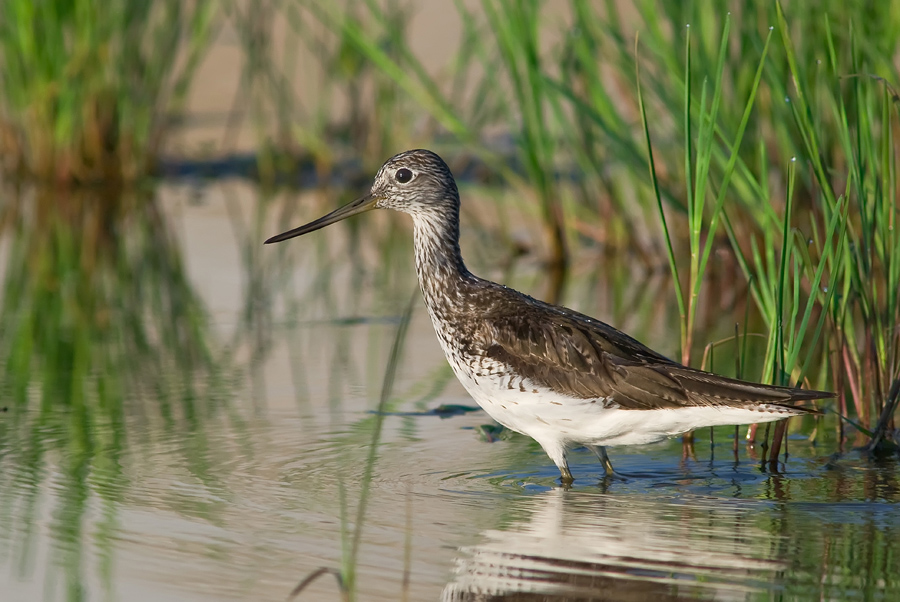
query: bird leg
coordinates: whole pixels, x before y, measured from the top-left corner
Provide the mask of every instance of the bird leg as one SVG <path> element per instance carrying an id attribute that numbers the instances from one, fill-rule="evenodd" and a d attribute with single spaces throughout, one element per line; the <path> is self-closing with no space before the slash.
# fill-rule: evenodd
<path id="1" fill-rule="evenodd" d="M 612 476 L 615 472 L 612 465 L 604 446 L 590 446 L 590 448 L 600 460 L 605 470 L 607 476 Z"/>
<path id="2" fill-rule="evenodd" d="M 561 475 L 561 483 L 565 486 L 570 485 L 575 481 L 567 465 L 566 452 L 565 445 L 556 440 L 544 441 L 537 440 L 544 450 L 560 471 Z"/>
<path id="3" fill-rule="evenodd" d="M 604 468 L 606 478 L 616 478 L 623 479 L 625 478 L 615 472 L 604 446 L 587 445 L 586 447 L 592 451 L 600 460 Z"/>

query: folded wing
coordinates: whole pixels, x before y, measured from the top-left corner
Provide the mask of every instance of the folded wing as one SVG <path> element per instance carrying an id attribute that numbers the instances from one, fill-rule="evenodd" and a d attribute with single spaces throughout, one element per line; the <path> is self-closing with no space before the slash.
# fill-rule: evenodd
<path id="1" fill-rule="evenodd" d="M 478 337 L 487 358 L 506 364 L 519 375 L 538 385 L 577 399 L 603 398 L 621 408 L 641 410 L 703 406 L 744 407 L 771 405 L 794 408 L 796 401 L 832 397 L 831 393 L 758 384 L 723 377 L 683 366 L 657 353 L 630 337 L 606 324 L 571 311 L 557 311 L 537 311 L 486 317 L 481 324 Z"/>

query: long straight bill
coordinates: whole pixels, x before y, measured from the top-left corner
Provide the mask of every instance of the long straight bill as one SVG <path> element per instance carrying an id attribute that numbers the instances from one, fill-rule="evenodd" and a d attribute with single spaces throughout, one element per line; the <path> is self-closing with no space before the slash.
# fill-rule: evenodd
<path id="1" fill-rule="evenodd" d="M 330 213 L 312 222 L 272 237 L 265 241 L 265 244 L 277 243 L 295 237 L 317 230 L 352 216 L 374 209 L 379 198 L 369 194 L 337 209 Z"/>

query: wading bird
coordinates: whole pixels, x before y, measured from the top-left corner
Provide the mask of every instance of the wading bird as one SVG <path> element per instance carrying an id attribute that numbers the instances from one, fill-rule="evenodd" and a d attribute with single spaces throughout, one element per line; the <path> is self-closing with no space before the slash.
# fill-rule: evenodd
<path id="1" fill-rule="evenodd" d="M 652 350 L 617 329 L 581 313 L 541 301 L 468 272 L 459 249 L 459 191 L 447 164 L 436 154 L 427 150 L 410 150 L 390 158 L 378 172 L 368 194 L 315 221 L 270 238 L 265 243 L 279 242 L 311 232 L 370 209 L 383 208 L 409 213 L 413 219 L 416 272 L 425 303 L 446 358 L 465 389 L 491 417 L 506 427 L 536 439 L 560 471 L 563 484 L 574 481 L 566 461 L 566 449 L 580 445 L 592 450 L 602 462 L 608 476 L 614 474 L 605 446 L 652 443 L 706 426 L 760 423 L 817 411 L 796 406 L 796 402 L 833 396 L 827 392 L 766 385 L 727 378 L 681 365 Z"/>

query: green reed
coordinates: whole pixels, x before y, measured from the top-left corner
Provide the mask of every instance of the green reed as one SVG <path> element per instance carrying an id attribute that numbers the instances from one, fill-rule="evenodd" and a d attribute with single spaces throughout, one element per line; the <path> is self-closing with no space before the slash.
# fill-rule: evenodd
<path id="1" fill-rule="evenodd" d="M 688 295 L 685 301 L 670 230 L 656 172 L 650 133 L 638 72 L 637 91 L 642 123 L 648 150 L 651 179 L 666 243 L 667 255 L 675 286 L 675 291 L 681 317 L 681 363 L 689 364 L 692 350 L 698 299 L 708 261 L 715 239 L 710 233 L 715 233 L 721 216 L 729 184 L 739 157 L 739 151 L 754 104 L 772 34 L 766 39 L 740 124 L 733 140 L 727 144 L 729 153 L 717 194 L 712 190 L 709 177 L 713 154 L 720 147 L 715 134 L 725 81 L 724 66 L 728 51 L 730 19 L 726 16 L 712 84 L 712 98 L 708 98 L 708 79 L 704 78 L 698 107 L 694 109 L 695 100 L 690 80 L 694 77 L 691 67 L 692 44 L 689 30 L 685 37 L 684 108 L 683 117 L 686 201 L 689 251 L 690 255 L 688 280 L 686 284 Z M 694 143 L 694 112 L 699 122 Z M 707 196 L 714 202 L 711 210 L 706 210 Z"/>
<path id="2" fill-rule="evenodd" d="M 110 3 L 91 0 L 33 2 L 26 0 L 2 0 L 0 26 L 0 152 L 3 168 L 41 179 L 64 183 L 135 180 L 150 172 L 166 131 L 168 114 L 181 108 L 191 79 L 210 37 L 214 3 L 207 0 L 145 2 L 141 0 L 114 0 Z"/>
<path id="3" fill-rule="evenodd" d="M 428 115 L 454 136 L 474 142 L 471 128 L 450 103 L 450 98 L 408 46 L 410 7 L 395 1 L 350 3 L 324 3 L 307 0 L 295 0 L 290 2 L 267 4 L 269 8 L 287 20 L 289 41 L 282 52 L 267 51 L 244 70 L 248 76 L 277 82 L 278 100 L 276 120 L 289 116 L 289 130 L 296 132 L 294 139 L 306 144 L 317 163 L 328 164 L 348 148 L 355 155 L 366 157 L 368 167 L 375 167 L 384 157 L 410 145 L 418 135 L 411 127 L 420 116 Z M 295 46 L 307 46 L 317 59 L 320 74 L 303 73 L 303 77 L 316 77 L 320 93 L 313 110 L 303 109 L 303 104 L 310 101 L 291 89 L 290 82 L 296 76 L 286 58 L 297 52 Z M 471 60 L 460 60 L 462 67 L 456 74 L 458 85 L 466 79 L 463 70 L 472 68 Z M 335 111 L 335 98 L 349 104 L 339 116 Z M 263 80 L 259 94 L 267 97 L 273 87 Z M 257 45 L 246 45 L 250 58 L 258 54 Z M 236 25 L 243 29 L 242 18 L 235 18 Z M 270 28 L 261 32 L 263 37 L 272 33 Z"/>
<path id="4" fill-rule="evenodd" d="M 885 81 L 868 73 L 897 74 L 884 56 L 896 56 L 896 39 L 890 40 L 893 17 L 887 16 L 884 31 L 877 14 L 858 14 L 847 20 L 837 34 L 830 12 L 803 19 L 804 3 L 792 3 L 789 15 L 778 5 L 760 13 L 766 20 L 746 19 L 750 6 L 739 9 L 741 29 L 729 36 L 727 27 L 717 43 L 763 49 L 757 53 L 729 53 L 724 63 L 706 49 L 714 46 L 710 21 L 727 23 L 729 17 L 691 9 L 653 12 L 645 2 L 641 13 L 650 34 L 648 43 L 641 28 L 641 48 L 651 48 L 650 58 L 641 52 L 642 70 L 657 74 L 649 101 L 637 91 L 647 137 L 654 122 L 681 124 L 683 170 L 676 169 L 668 138 L 651 146 L 651 184 L 662 221 L 672 273 L 678 272 L 679 243 L 670 233 L 687 226 L 690 275 L 697 274 L 709 245 L 697 261 L 698 242 L 708 245 L 721 234 L 715 227 L 718 209 L 728 244 L 747 280 L 756 309 L 769 331 L 762 378 L 781 384 L 793 384 L 811 378 L 816 386 L 838 392 L 837 411 L 855 415 L 866 429 L 885 428 L 896 406 L 898 367 L 897 238 L 894 226 L 897 216 L 894 148 L 896 95 Z M 729 81 L 729 97 L 759 94 L 755 107 L 747 104 L 740 120 L 733 108 L 712 117 L 712 139 L 704 135 L 702 111 L 699 131 L 690 131 L 695 113 L 684 109 L 694 102 L 703 107 L 708 94 L 691 92 L 692 80 L 700 76 Z M 673 20 L 690 18 L 699 53 L 685 52 L 681 63 L 660 39 L 669 27 L 692 49 L 692 34 Z M 699 182 L 710 181 L 718 188 L 712 210 L 695 209 Z M 683 224 L 664 191 L 676 191 L 678 180 L 684 181 L 687 217 Z M 685 333 L 689 305 L 676 289 Z M 747 129 L 749 144 L 731 144 L 723 141 L 742 139 L 730 133 Z M 759 23 L 772 21 L 776 36 L 759 34 Z M 702 276 L 688 286 L 692 296 L 706 284 Z M 846 17 L 846 7 L 834 6 L 836 14 Z M 702 151 L 704 140 L 712 140 L 712 150 Z M 678 109 L 678 90 L 682 90 L 682 109 Z M 762 56 L 754 67 L 751 56 Z M 861 34 L 872 44 L 859 43 Z"/>
<path id="5" fill-rule="evenodd" d="M 509 130 L 522 133 L 516 135 L 517 158 L 523 162 L 530 185 L 534 188 L 541 206 L 550 244 L 550 259 L 555 277 L 561 281 L 565 274 L 569 260 L 565 234 L 565 218 L 555 176 L 558 149 L 556 128 L 549 117 L 550 104 L 556 97 L 544 76 L 546 68 L 539 38 L 542 15 L 539 4 L 525 0 L 483 0 L 482 5 L 507 76 L 506 84 L 512 91 Z"/>
<path id="6" fill-rule="evenodd" d="M 413 311 L 418 295 L 416 290 L 399 320 L 384 369 L 378 403 L 371 419 L 366 419 L 356 424 L 354 430 L 356 435 L 368 435 L 365 447 L 366 453 L 361 479 L 359 495 L 355 511 L 352 515 L 348 503 L 347 489 L 344 477 L 338 474 L 338 498 L 340 510 L 341 548 L 341 569 L 321 567 L 308 575 L 292 590 L 287 599 L 292 600 L 296 598 L 319 577 L 330 574 L 335 577 L 343 600 L 350 601 L 357 599 L 357 566 L 363 531 L 366 521 L 372 483 L 375 477 L 375 467 L 379 456 L 384 420 L 388 414 L 394 394 L 394 382 L 401 360 Z M 358 448 L 359 436 L 350 437 L 354 448 Z M 410 543 L 408 536 L 404 555 L 408 559 Z M 408 584 L 404 584 L 402 596 L 407 596 L 406 588 Z M 379 353 L 372 353 L 369 357 L 381 357 Z"/>
<path id="7" fill-rule="evenodd" d="M 248 119 L 257 140 L 257 163 L 260 179 L 267 183 L 280 174 L 291 173 L 305 160 L 312 158 L 320 169 L 328 169 L 334 160 L 335 139 L 328 140 L 327 132 L 336 128 L 335 117 L 329 109 L 334 101 L 334 92 L 344 71 L 338 66 L 337 51 L 324 43 L 299 2 L 286 3 L 263 1 L 252 5 L 230 2 L 221 5 L 224 15 L 237 34 L 243 52 L 239 86 L 223 137 L 221 152 L 230 153 L 234 151 L 235 136 Z M 317 94 L 303 102 L 296 97 L 297 79 L 305 86 L 311 84 L 312 75 L 300 70 L 302 52 L 311 53 L 323 74 L 314 81 Z M 285 42 L 276 46 L 275 39 L 283 37 Z"/>

